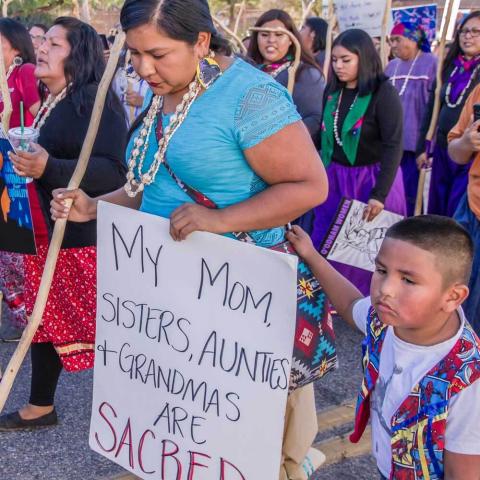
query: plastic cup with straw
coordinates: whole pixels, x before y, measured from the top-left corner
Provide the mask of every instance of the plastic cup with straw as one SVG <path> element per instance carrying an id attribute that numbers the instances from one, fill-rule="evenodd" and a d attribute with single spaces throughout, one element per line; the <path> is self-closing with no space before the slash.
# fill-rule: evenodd
<path id="1" fill-rule="evenodd" d="M 26 150 L 25 145 L 24 134 L 25 130 L 24 117 L 24 106 L 23 101 L 20 101 L 20 112 L 21 132 L 21 148 L 22 150 Z"/>

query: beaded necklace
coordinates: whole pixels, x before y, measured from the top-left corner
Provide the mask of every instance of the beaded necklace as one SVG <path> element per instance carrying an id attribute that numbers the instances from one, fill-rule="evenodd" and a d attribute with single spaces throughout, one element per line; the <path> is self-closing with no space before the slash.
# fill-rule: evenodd
<path id="1" fill-rule="evenodd" d="M 185 119 L 192 105 L 197 98 L 201 90 L 201 84 L 196 78 L 189 86 L 188 90 L 184 95 L 181 102 L 176 108 L 175 113 L 170 117 L 169 124 L 164 130 L 162 138 L 159 139 L 157 152 L 155 154 L 152 164 L 146 173 L 142 171 L 145 158 L 149 146 L 149 142 L 156 115 L 163 109 L 163 97 L 159 96 L 154 96 L 152 103 L 146 116 L 143 121 L 138 135 L 134 140 L 134 147 L 129 158 L 128 165 L 127 182 L 124 187 L 129 197 L 134 197 L 140 192 L 144 191 L 145 186 L 153 183 L 160 167 L 164 161 L 167 148 L 171 139 Z M 139 181 L 135 176 L 135 169 L 136 169 Z"/>
<path id="2" fill-rule="evenodd" d="M 333 124 L 334 136 L 336 142 L 338 146 L 343 147 L 343 143 L 341 139 L 341 136 L 338 129 L 338 124 L 339 112 L 343 94 L 343 89 L 342 89 L 339 96 L 338 100 L 337 107 L 334 113 L 334 120 Z M 358 98 L 358 92 L 349 108 L 349 112 L 352 110 Z"/>
<path id="3" fill-rule="evenodd" d="M 14 63 L 12 63 L 8 69 L 6 73 L 6 78 L 7 82 L 13 72 L 13 70 L 19 65 L 17 65 Z"/>
<path id="4" fill-rule="evenodd" d="M 415 65 L 421 53 L 419 50 L 413 61 L 408 72 L 401 89 L 399 93 L 399 96 L 403 96 L 407 87 L 411 75 L 413 71 Z M 398 62 L 395 69 L 394 74 L 392 78 L 392 83 L 394 87 L 398 70 L 401 62 Z"/>
<path id="5" fill-rule="evenodd" d="M 449 81 L 446 88 L 445 101 L 447 106 L 453 109 L 457 107 L 462 104 L 464 97 L 466 93 L 469 89 L 473 80 L 476 76 L 480 69 L 480 63 L 473 71 L 464 89 L 463 89 L 456 102 L 452 103 L 450 100 L 450 96 L 452 87 L 452 83 L 450 79 L 455 76 L 459 69 L 460 68 L 456 66 L 449 77 Z"/>
<path id="6" fill-rule="evenodd" d="M 67 91 L 68 86 L 61 91 L 58 95 L 54 96 L 50 93 L 47 99 L 38 112 L 35 118 L 32 127 L 38 130 L 42 128 L 46 121 L 49 116 L 58 103 L 66 97 Z"/>

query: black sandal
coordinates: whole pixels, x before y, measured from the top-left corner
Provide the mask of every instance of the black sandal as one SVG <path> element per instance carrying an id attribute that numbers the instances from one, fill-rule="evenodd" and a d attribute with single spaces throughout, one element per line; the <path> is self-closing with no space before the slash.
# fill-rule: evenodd
<path id="1" fill-rule="evenodd" d="M 7 432 L 5 431 L 27 430 L 46 427 L 53 426 L 58 424 L 58 418 L 55 408 L 53 411 L 35 419 L 22 419 L 18 412 L 18 411 L 8 414 L 0 416 L 0 431 Z"/>

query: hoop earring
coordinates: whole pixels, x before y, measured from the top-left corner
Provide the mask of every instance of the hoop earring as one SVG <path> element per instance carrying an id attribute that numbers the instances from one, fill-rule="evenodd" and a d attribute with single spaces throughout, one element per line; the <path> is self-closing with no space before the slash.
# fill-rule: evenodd
<path id="1" fill-rule="evenodd" d="M 19 65 L 20 67 L 23 63 L 23 59 L 19 56 L 15 56 L 13 60 L 13 64 L 18 67 Z"/>
<path id="2" fill-rule="evenodd" d="M 220 65 L 214 60 L 215 54 L 213 51 L 210 51 L 209 55 L 200 60 L 197 66 L 196 78 L 202 87 L 206 89 L 216 80 L 221 73 Z"/>

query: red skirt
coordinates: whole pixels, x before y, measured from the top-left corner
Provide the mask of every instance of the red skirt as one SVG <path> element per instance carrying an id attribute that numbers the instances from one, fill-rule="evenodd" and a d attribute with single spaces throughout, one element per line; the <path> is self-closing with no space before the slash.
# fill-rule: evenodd
<path id="1" fill-rule="evenodd" d="M 83 248 L 62 249 L 60 252 L 41 325 L 34 337 L 33 342 L 38 343 L 52 342 L 58 354 L 66 371 L 79 371 L 93 367 L 95 335 L 96 303 L 96 247 L 85 247 Z M 28 316 L 32 314 L 44 267 L 48 248 L 45 244 L 37 247 L 37 255 L 26 255 L 24 259 L 25 277 L 25 303 Z"/>

